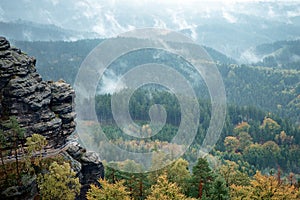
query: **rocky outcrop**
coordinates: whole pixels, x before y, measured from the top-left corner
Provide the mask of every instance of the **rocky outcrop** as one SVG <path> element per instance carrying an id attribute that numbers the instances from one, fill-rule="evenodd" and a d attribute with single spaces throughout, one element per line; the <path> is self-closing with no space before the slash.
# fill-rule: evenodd
<path id="1" fill-rule="evenodd" d="M 0 36 L 0 120 L 5 120 L 12 116 L 16 116 L 21 127 L 25 128 L 26 132 L 25 138 L 35 133 L 41 134 L 47 138 L 50 147 L 58 147 L 64 144 L 68 136 L 74 132 L 75 128 L 75 121 L 74 123 L 75 114 L 73 111 L 73 102 L 75 95 L 75 93 L 71 86 L 63 81 L 54 82 L 48 81 L 49 82 L 43 81 L 41 76 L 36 71 L 35 66 L 36 62 L 35 58 L 28 56 L 19 49 L 11 47 L 9 42 L 4 38 Z"/>
<path id="2" fill-rule="evenodd" d="M 62 80 L 57 82 L 49 81 L 43 81 L 41 76 L 37 72 L 35 66 L 36 62 L 35 58 L 28 56 L 19 49 L 11 47 L 9 42 L 5 38 L 0 37 L 0 128 L 3 128 L 1 124 L 7 120 L 12 116 L 16 117 L 20 126 L 25 129 L 25 137 L 30 137 L 34 132 L 45 136 L 49 144 L 48 148 L 60 148 L 66 144 L 69 136 L 74 132 L 76 124 L 74 120 L 76 116 L 74 109 L 74 101 L 75 93 L 71 86 Z M 67 151 L 62 153 L 71 163 L 73 170 L 76 171 L 82 185 L 81 192 L 78 199 L 85 199 L 86 192 L 91 184 L 98 184 L 98 179 L 104 177 L 104 168 L 97 154 L 92 152 L 87 152 L 77 143 L 73 141 L 70 144 Z M 29 177 L 28 181 L 24 182 L 21 186 L 13 186 L 5 189 L 0 195 L 6 199 L 31 199 L 37 194 L 36 177 Z"/>
<path id="3" fill-rule="evenodd" d="M 86 199 L 86 193 L 90 187 L 90 184 L 94 184 L 99 186 L 98 179 L 100 178 L 104 178 L 104 167 L 98 155 L 94 152 L 87 152 L 86 149 L 82 148 L 78 143 L 75 142 L 70 144 L 68 149 L 67 150 L 68 159 L 71 160 L 71 164 L 73 169 L 76 170 L 82 186 L 81 188 L 80 195 L 77 199 Z"/>

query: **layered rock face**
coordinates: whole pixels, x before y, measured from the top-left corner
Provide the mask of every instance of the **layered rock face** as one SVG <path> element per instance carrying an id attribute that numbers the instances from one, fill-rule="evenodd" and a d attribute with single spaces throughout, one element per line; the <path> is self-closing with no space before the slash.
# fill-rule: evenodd
<path id="1" fill-rule="evenodd" d="M 20 126 L 25 129 L 25 137 L 30 137 L 34 132 L 45 136 L 49 144 L 48 148 L 60 148 L 67 143 L 68 138 L 75 130 L 75 120 L 74 104 L 75 92 L 70 85 L 62 81 L 52 82 L 54 81 L 43 81 L 41 76 L 36 71 L 35 66 L 36 62 L 35 58 L 28 56 L 19 49 L 11 47 L 9 42 L 4 38 L 0 36 L 0 129 L 1 123 L 7 120 L 12 116 L 16 116 Z M 73 141 L 68 143 L 70 143 L 66 152 L 61 152 L 71 163 L 74 171 L 76 171 L 82 185 L 80 194 L 76 199 L 86 199 L 85 195 L 91 184 L 98 184 L 98 179 L 104 177 L 104 168 L 97 154 L 93 152 L 88 152 L 77 143 Z M 28 184 L 21 186 L 13 186 L 0 193 L 0 199 L 27 199 L 31 199 L 37 194 L 35 177 L 31 178 Z"/>
<path id="2" fill-rule="evenodd" d="M 77 143 L 75 143 L 74 142 L 70 144 L 66 154 L 64 155 L 70 155 L 69 161 L 70 159 L 71 161 L 71 165 L 73 169 L 77 172 L 81 185 L 82 185 L 81 189 L 80 194 L 76 199 L 80 200 L 86 199 L 86 194 L 89 188 L 90 188 L 90 184 L 94 184 L 100 186 L 98 181 L 100 178 L 104 179 L 104 167 L 98 155 L 94 152 L 88 152 Z"/>
<path id="3" fill-rule="evenodd" d="M 11 47 L 9 42 L 4 38 L 0 36 L 0 119 L 5 120 L 12 116 L 16 116 L 21 127 L 25 128 L 26 132 L 25 138 L 35 133 L 41 134 L 47 138 L 50 147 L 58 147 L 64 144 L 68 136 L 74 132 L 75 128 L 75 121 L 74 123 L 75 114 L 73 111 L 73 100 L 75 96 L 75 93 L 71 86 L 63 81 L 53 82 L 49 81 L 47 82 L 43 81 L 41 76 L 36 71 L 35 66 L 36 62 L 35 58 L 29 56 L 23 53 L 21 50 Z"/>

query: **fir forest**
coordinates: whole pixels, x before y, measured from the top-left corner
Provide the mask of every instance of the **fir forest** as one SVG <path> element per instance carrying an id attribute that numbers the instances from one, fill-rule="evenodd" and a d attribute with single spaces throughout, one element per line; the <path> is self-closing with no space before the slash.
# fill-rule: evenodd
<path id="1" fill-rule="evenodd" d="M 60 0 L 1 0 L 0 5 L 0 199 L 11 200 L 174 200 L 300 200 L 300 1 L 266 0 L 214 0 L 210 1 L 190 0 L 132 0 L 120 1 L 86 0 L 82 1 Z"/>

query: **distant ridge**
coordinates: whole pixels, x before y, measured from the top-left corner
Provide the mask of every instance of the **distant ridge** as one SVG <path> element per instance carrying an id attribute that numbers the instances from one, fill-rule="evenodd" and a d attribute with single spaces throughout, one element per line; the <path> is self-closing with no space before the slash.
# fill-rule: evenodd
<path id="1" fill-rule="evenodd" d="M 65 29 L 54 25 L 41 24 L 27 21 L 19 20 L 11 22 L 6 22 L 0 21 L 0 34 L 10 40 L 34 41 L 57 41 L 61 40 L 66 41 L 72 41 L 80 39 L 89 38 L 98 38 L 98 33 L 84 32 Z"/>

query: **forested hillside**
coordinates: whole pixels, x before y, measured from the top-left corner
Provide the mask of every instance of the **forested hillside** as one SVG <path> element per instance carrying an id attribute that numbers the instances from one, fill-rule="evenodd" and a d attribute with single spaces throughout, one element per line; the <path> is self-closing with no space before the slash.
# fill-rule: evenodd
<path id="1" fill-rule="evenodd" d="M 289 41 L 278 41 L 278 42 L 262 44 L 255 47 L 252 51 L 250 49 L 250 53 L 252 53 L 254 58 L 260 60 L 254 65 L 259 65 L 267 67 L 275 68 L 292 69 L 300 70 L 300 40 L 293 40 Z"/>
<path id="2" fill-rule="evenodd" d="M 165 154 L 165 150 L 173 152 L 179 151 L 183 146 L 171 142 L 177 132 L 181 119 L 180 108 L 175 95 L 168 92 L 170 91 L 145 88 L 141 88 L 134 93 L 130 100 L 129 105 L 131 117 L 141 127 L 127 126 L 126 131 L 134 135 L 143 135 L 149 137 L 143 138 L 132 137 L 126 134 L 115 123 L 111 109 L 111 101 L 112 95 L 108 94 L 98 95 L 95 100 L 95 107 L 98 119 L 101 124 L 101 129 L 92 122 L 87 121 L 94 133 L 87 138 L 102 149 L 105 145 L 98 134 L 103 131 L 111 144 L 130 152 L 142 153 L 153 152 L 151 169 L 166 163 L 171 164 L 159 170 L 147 173 L 136 173 L 145 170 L 145 166 L 128 159 L 121 162 L 113 160 L 105 160 L 106 180 L 99 183 L 106 188 L 104 193 L 96 187 L 92 187 L 88 194 L 90 200 L 96 195 L 108 195 L 110 191 L 117 191 L 125 197 L 137 199 L 154 199 L 161 198 L 168 199 L 179 198 L 185 199 L 189 198 L 212 199 L 238 199 L 242 196 L 251 199 L 254 194 L 266 197 L 273 196 L 280 199 L 284 196 L 288 199 L 297 199 L 300 176 L 299 160 L 300 154 L 300 128 L 288 120 L 284 120 L 275 115 L 250 106 L 240 106 L 228 105 L 226 120 L 220 137 L 212 152 L 204 158 L 199 158 L 199 151 L 209 125 L 211 110 L 209 101 L 202 99 L 198 99 L 201 114 L 199 127 L 194 141 L 182 157 L 177 160 L 170 154 Z M 153 104 L 162 104 L 168 113 L 166 124 L 156 135 L 150 136 L 156 127 L 151 127 L 148 112 Z M 104 157 L 109 158 L 119 156 L 110 151 Z M 115 194 L 114 198 L 119 200 L 119 196 Z M 86 113 L 86 119 L 89 119 L 89 113 Z M 126 89 L 119 92 L 130 92 Z M 272 192 L 267 193 L 268 189 Z"/>
<path id="3" fill-rule="evenodd" d="M 166 0 L 162 1 L 144 0 L 109 1 L 101 0 L 76 1 L 72 0 L 1 0 L 0 7 L 0 200 L 192 200 L 300 200 L 300 1 L 248 0 Z"/>
<path id="4" fill-rule="evenodd" d="M 263 67 L 263 64 L 251 65 L 237 65 L 235 61 L 216 51 L 208 47 L 205 47 L 208 53 L 216 63 L 223 78 L 226 90 L 228 102 L 242 106 L 249 105 L 257 107 L 267 112 L 273 112 L 284 118 L 288 118 L 294 122 L 300 124 L 300 102 L 299 98 L 300 90 L 300 73 L 298 69 L 294 67 L 291 63 L 287 62 L 284 68 L 275 67 L 276 69 Z M 14 44 L 37 58 L 37 69 L 42 74 L 45 79 L 51 79 L 56 80 L 63 79 L 71 83 L 74 82 L 78 69 L 84 59 L 92 49 L 98 45 L 103 40 L 82 40 L 74 42 L 21 42 L 15 41 Z M 171 56 L 166 54 L 160 54 L 154 51 L 142 51 L 128 56 L 125 63 L 121 58 L 114 63 L 116 69 L 121 63 L 123 70 L 133 65 L 145 63 L 155 60 L 156 62 L 167 63 L 179 69 L 186 68 L 187 64 L 183 62 L 180 63 Z M 208 94 L 203 83 L 205 82 L 197 80 L 199 94 L 206 94 L 206 99 Z M 287 42 L 291 47 L 296 48 L 298 43 Z M 283 53 L 281 54 L 289 57 L 289 54 Z"/>
<path id="5" fill-rule="evenodd" d="M 300 106 L 299 102 L 300 86 L 300 70 L 284 69 L 276 69 L 257 66 L 235 65 L 222 65 L 219 66 L 225 85 L 229 102 L 239 105 L 249 105 L 257 107 L 265 111 L 275 113 L 284 118 L 287 118 L 299 124 L 300 120 Z"/>
<path id="6" fill-rule="evenodd" d="M 226 121 L 221 136 L 216 145 L 214 153 L 223 159 L 247 163 L 248 170 L 252 170 L 251 175 L 255 170 L 276 169 L 279 167 L 285 172 L 289 172 L 300 173 L 299 163 L 300 151 L 300 129 L 288 120 L 284 120 L 272 114 L 264 112 L 253 107 L 245 106 L 228 106 Z M 147 125 L 150 121 L 148 113 L 151 106 L 155 104 L 160 104 L 165 107 L 167 114 L 167 124 L 158 134 L 142 141 L 149 144 L 149 150 L 154 150 L 158 142 L 170 142 L 176 134 L 181 121 L 180 108 L 175 96 L 166 91 L 146 90 L 141 89 L 134 93 L 130 101 L 130 113 L 133 119 L 143 128 L 139 130 L 132 127 L 128 127 L 130 131 L 142 134 L 150 134 L 151 128 Z M 141 142 L 132 137 L 124 135 L 115 123 L 113 117 L 111 110 L 111 95 L 101 95 L 96 97 L 96 104 L 95 106 L 98 119 L 105 128 L 104 132 L 107 133 L 107 137 L 111 140 L 124 148 L 129 148 L 130 151 L 144 151 L 135 148 Z M 200 124 L 198 132 L 189 152 L 183 157 L 192 163 L 196 162 L 197 156 L 195 150 L 200 148 L 204 137 L 209 126 L 211 108 L 209 102 L 199 99 L 201 117 L 199 122 Z M 96 133 L 93 141 L 98 141 L 101 147 L 101 142 L 97 137 Z"/>
<path id="7" fill-rule="evenodd" d="M 154 169 L 165 163 L 173 163 L 160 170 L 147 173 L 136 173 L 145 171 L 145 166 L 128 159 L 118 163 L 113 159 L 104 160 L 106 181 L 100 181 L 106 192 L 93 185 L 86 195 L 90 199 L 98 195 L 115 195 L 114 199 L 120 199 L 118 194 L 122 194 L 122 198 L 147 199 L 161 198 L 166 199 L 176 196 L 180 199 L 195 198 L 220 199 L 238 199 L 242 196 L 251 199 L 255 193 L 267 199 L 271 195 L 277 198 L 297 199 L 299 195 L 300 165 L 299 161 L 300 153 L 300 130 L 299 126 L 300 106 L 300 71 L 293 67 L 267 67 L 261 63 L 256 65 L 239 65 L 232 59 L 208 47 L 204 47 L 217 65 L 225 85 L 228 105 L 225 123 L 221 134 L 211 153 L 204 158 L 199 158 L 201 146 L 209 126 L 211 115 L 211 105 L 208 91 L 202 78 L 189 64 L 175 55 L 158 50 L 149 49 L 138 51 L 133 51 L 113 61 L 104 75 L 108 79 L 114 81 L 123 73 L 138 65 L 154 62 L 160 64 L 166 64 L 182 73 L 196 91 L 200 108 L 200 115 L 198 131 L 193 142 L 179 160 L 163 151 L 168 151 L 176 153 L 186 146 L 172 143 L 172 139 L 176 134 L 182 120 L 180 106 L 176 96 L 165 88 L 152 85 L 145 86 L 134 92 L 129 103 L 129 109 L 131 117 L 140 128 L 132 126 L 125 127 L 126 131 L 136 135 L 146 136 L 143 138 L 138 138 L 127 135 L 115 123 L 111 109 L 111 101 L 112 93 L 104 79 L 99 82 L 95 104 L 96 113 L 101 126 L 102 130 L 91 121 L 89 111 L 82 113 L 85 121 L 93 132 L 84 143 L 91 141 L 95 148 L 102 148 L 106 145 L 98 134 L 103 131 L 110 143 L 129 152 L 144 153 L 153 153 L 150 169 Z M 103 40 L 82 40 L 75 42 L 15 42 L 15 44 L 37 58 L 37 70 L 47 79 L 65 79 L 74 84 L 77 72 L 82 62 L 91 50 Z M 155 104 L 163 105 L 167 113 L 166 123 L 158 133 L 152 136 L 156 128 L 150 125 L 149 109 Z M 114 152 L 108 151 L 101 156 L 108 158 L 113 158 Z M 91 103 L 88 96 L 82 105 Z M 121 93 L 131 89 L 121 89 Z M 271 189 L 272 193 L 265 193 Z M 257 187 L 264 188 L 259 191 Z"/>
<path id="8" fill-rule="evenodd" d="M 82 31 L 68 30 L 54 25 L 48 24 L 41 24 L 23 20 L 19 19 L 15 21 L 11 22 L 2 21 L 1 18 L 0 25 L 1 35 L 6 37 L 9 39 L 19 40 L 32 41 L 49 41 L 66 40 L 71 41 L 80 39 L 85 38 L 96 38 L 98 35 L 95 33 L 84 32 Z"/>

